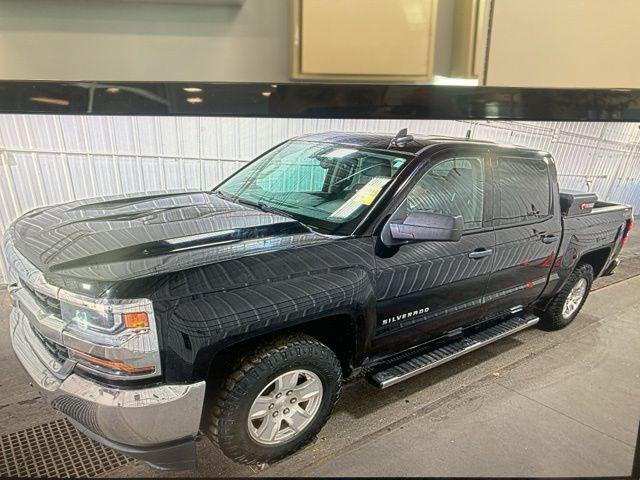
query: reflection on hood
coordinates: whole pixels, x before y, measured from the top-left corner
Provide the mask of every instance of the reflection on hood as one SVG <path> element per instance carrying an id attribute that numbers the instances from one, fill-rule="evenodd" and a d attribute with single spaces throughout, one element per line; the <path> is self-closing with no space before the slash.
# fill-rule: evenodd
<path id="1" fill-rule="evenodd" d="M 309 232 L 308 228 L 295 220 L 228 201 L 206 192 L 181 192 L 141 196 L 132 195 L 85 200 L 39 209 L 20 218 L 13 224 L 12 233 L 16 248 L 47 277 L 72 277 L 105 282 L 136 278 L 168 271 L 174 271 L 244 255 L 318 241 L 326 240 L 325 236 Z"/>

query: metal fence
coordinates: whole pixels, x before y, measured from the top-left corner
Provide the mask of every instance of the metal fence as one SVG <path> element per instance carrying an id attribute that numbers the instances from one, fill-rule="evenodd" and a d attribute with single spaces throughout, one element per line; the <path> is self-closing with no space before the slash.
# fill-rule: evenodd
<path id="1" fill-rule="evenodd" d="M 212 187 L 261 152 L 286 139 L 301 134 L 326 131 L 396 132 L 406 126 L 411 133 L 446 135 L 462 137 L 470 130 L 471 138 L 518 144 L 552 152 L 557 161 L 561 186 L 566 189 L 595 191 L 601 199 L 628 203 L 640 209 L 640 131 L 638 123 L 524 122 L 500 121 L 355 120 L 343 119 L 271 119 L 192 117 L 144 117 L 0 115 L 0 235 L 15 218 L 36 207 L 82 198 L 130 192 Z M 6 281 L 4 266 L 0 260 L 0 283 Z"/>

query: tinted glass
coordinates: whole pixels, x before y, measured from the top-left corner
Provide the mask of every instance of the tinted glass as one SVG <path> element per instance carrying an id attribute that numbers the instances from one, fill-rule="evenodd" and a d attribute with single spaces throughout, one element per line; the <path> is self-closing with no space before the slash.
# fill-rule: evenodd
<path id="1" fill-rule="evenodd" d="M 496 225 L 505 225 L 524 222 L 546 217 L 550 210 L 550 182 L 547 162 L 539 159 L 513 158 L 504 157 L 498 159 L 497 165 L 496 202 L 494 209 L 494 220 Z"/>
<path id="2" fill-rule="evenodd" d="M 479 157 L 457 157 L 441 161 L 424 174 L 407 196 L 407 208 L 409 212 L 420 211 L 462 216 L 465 229 L 479 228 L 482 226 L 484 194 L 484 181 L 483 160 Z"/>

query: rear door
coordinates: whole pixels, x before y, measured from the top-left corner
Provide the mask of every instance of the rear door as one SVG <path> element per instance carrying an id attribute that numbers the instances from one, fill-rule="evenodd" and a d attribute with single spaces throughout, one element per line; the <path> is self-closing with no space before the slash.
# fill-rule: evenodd
<path id="1" fill-rule="evenodd" d="M 483 311 L 482 300 L 492 268 L 494 237 L 489 217 L 491 206 L 491 172 L 487 164 L 487 149 L 467 147 L 443 152 L 425 162 L 425 166 L 413 176 L 413 182 L 405 190 L 408 211 L 424 211 L 463 216 L 465 230 L 461 240 L 455 242 L 425 241 L 406 244 L 377 252 L 376 263 L 377 329 L 372 348 L 377 353 L 401 350 L 445 334 L 467 324 L 477 322 Z"/>
<path id="2" fill-rule="evenodd" d="M 532 303 L 543 291 L 558 250 L 562 232 L 560 215 L 554 215 L 553 178 L 549 159 L 542 155 L 520 155 L 499 150 L 491 159 L 495 185 L 493 200 L 493 222 L 496 238 L 493 267 L 484 301 L 486 305 L 487 314 L 492 315 L 516 311 Z"/>

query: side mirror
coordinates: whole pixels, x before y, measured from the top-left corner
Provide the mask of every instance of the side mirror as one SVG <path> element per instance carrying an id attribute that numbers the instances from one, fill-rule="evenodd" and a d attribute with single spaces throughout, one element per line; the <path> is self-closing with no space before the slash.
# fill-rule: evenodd
<path id="1" fill-rule="evenodd" d="M 431 240 L 432 241 L 459 241 L 462 235 L 464 226 L 462 217 L 428 212 L 414 212 L 408 214 L 404 220 L 400 221 L 392 219 L 388 225 L 390 236 L 394 244 L 400 243 Z"/>

